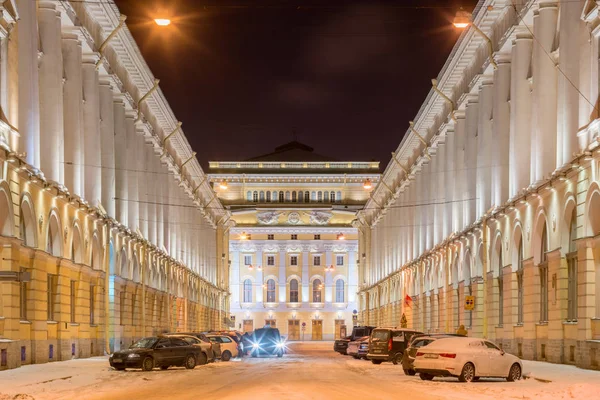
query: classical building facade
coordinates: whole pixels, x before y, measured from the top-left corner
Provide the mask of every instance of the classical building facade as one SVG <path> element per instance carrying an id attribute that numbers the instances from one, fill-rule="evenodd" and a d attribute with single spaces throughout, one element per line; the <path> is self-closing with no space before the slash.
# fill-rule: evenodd
<path id="1" fill-rule="evenodd" d="M 0 5 L 0 248 L 0 369 L 112 352 L 140 337 L 164 331 L 219 328 L 227 315 L 228 271 L 225 263 L 228 247 L 224 223 L 229 213 L 220 206 L 178 123 L 113 2 L 7 0 Z"/>
<path id="2" fill-rule="evenodd" d="M 242 162 L 211 162 L 209 178 L 215 187 L 222 204 L 230 211 L 234 226 L 229 230 L 230 264 L 231 318 L 237 330 L 248 331 L 267 325 L 275 326 L 290 340 L 332 340 L 352 327 L 356 305 L 358 248 L 357 231 L 352 225 L 357 210 L 362 209 L 369 197 L 370 189 L 369 184 L 375 185 L 379 178 L 379 162 L 340 162 L 315 154 L 310 147 L 293 142 L 279 147 L 272 153 Z"/>
<path id="3" fill-rule="evenodd" d="M 465 30 L 435 82 L 434 86 L 381 178 L 387 184 L 378 186 L 358 221 L 360 252 L 364 259 L 359 268 L 360 318 L 372 324 L 399 325 L 404 314 L 408 325 L 429 332 L 452 332 L 463 323 L 471 335 L 494 339 L 506 350 L 524 358 L 600 368 L 600 166 L 598 102 L 600 20 L 597 2 L 507 1 L 481 0 L 473 13 L 473 22 L 491 40 L 492 56 L 485 38 L 473 29 Z M 468 296 L 474 296 L 474 310 L 467 307 Z"/>

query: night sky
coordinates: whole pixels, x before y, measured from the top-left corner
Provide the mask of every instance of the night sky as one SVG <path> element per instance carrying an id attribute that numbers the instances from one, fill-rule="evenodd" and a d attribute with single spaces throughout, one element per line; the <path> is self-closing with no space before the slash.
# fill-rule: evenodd
<path id="1" fill-rule="evenodd" d="M 460 33 L 451 26 L 452 17 L 461 6 L 471 12 L 477 0 L 320 1 L 168 0 L 116 0 L 153 74 L 161 80 L 160 85 L 204 169 L 209 160 L 242 160 L 272 151 L 277 146 L 293 140 L 295 131 L 297 140 L 315 148 L 315 152 L 345 161 L 381 161 L 382 171 L 425 98 L 431 86 L 430 79 L 437 76 Z M 157 27 L 151 19 L 166 15 L 174 21 L 167 29 Z"/>

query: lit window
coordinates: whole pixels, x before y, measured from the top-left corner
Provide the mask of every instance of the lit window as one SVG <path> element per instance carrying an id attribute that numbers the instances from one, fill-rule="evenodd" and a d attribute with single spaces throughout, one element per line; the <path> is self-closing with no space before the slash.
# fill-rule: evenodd
<path id="1" fill-rule="evenodd" d="M 299 265 L 298 264 L 298 257 L 296 256 L 291 256 L 290 259 L 290 265 L 295 266 Z"/>
<path id="2" fill-rule="evenodd" d="M 326 191 L 324 193 L 324 202 L 327 203 L 329 202 L 329 193 L 330 192 Z"/>
<path id="3" fill-rule="evenodd" d="M 321 303 L 321 293 L 322 285 L 320 280 L 316 278 L 313 282 L 313 302 L 316 303 Z"/>
<path id="4" fill-rule="evenodd" d="M 343 303 L 344 301 L 344 282 L 342 279 L 338 279 L 336 282 L 336 303 Z"/>
<path id="5" fill-rule="evenodd" d="M 270 266 L 274 266 L 275 264 L 275 257 L 273 256 L 268 256 L 267 259 L 267 265 Z"/>
<path id="6" fill-rule="evenodd" d="M 339 266 L 343 266 L 344 264 L 344 256 L 342 255 L 337 255 L 336 258 L 336 265 Z"/>
<path id="7" fill-rule="evenodd" d="M 245 255 L 244 258 L 244 265 L 248 266 L 252 264 L 252 256 L 250 255 Z"/>
<path id="8" fill-rule="evenodd" d="M 252 301 L 252 283 L 250 279 L 246 279 L 244 282 L 243 287 L 243 302 L 247 303 L 251 303 Z"/>
<path id="9" fill-rule="evenodd" d="M 314 256 L 313 263 L 314 266 L 320 266 L 321 264 L 321 256 Z"/>

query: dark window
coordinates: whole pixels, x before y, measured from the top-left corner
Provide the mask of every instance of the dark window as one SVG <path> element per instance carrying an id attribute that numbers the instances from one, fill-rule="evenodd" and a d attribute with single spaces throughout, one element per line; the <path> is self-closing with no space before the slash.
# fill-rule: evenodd
<path id="1" fill-rule="evenodd" d="M 70 314 L 71 322 L 74 323 L 76 322 L 76 281 L 72 280 L 71 279 L 70 286 Z"/>
<path id="2" fill-rule="evenodd" d="M 320 234 L 315 234 L 314 236 L 314 240 L 320 240 L 321 238 Z"/>
<path id="3" fill-rule="evenodd" d="M 292 194 L 292 202 L 297 202 L 297 192 L 293 191 Z"/>
<path id="4" fill-rule="evenodd" d="M 321 264 L 321 257 L 319 256 L 314 256 L 313 263 L 314 266 L 320 266 Z"/>
<path id="5" fill-rule="evenodd" d="M 93 325 L 95 324 L 95 285 L 90 285 L 90 301 L 89 305 L 90 311 L 90 324 Z"/>
<path id="6" fill-rule="evenodd" d="M 307 192 L 304 192 L 304 201 L 305 203 L 309 203 L 310 201 L 310 195 L 309 191 L 305 191 Z"/>
<path id="7" fill-rule="evenodd" d="M 258 198 L 258 193 L 259 192 L 255 191 L 253 193 L 253 200 L 254 202 L 258 202 L 259 196 Z"/>
<path id="8" fill-rule="evenodd" d="M 578 299 L 577 300 L 578 292 L 577 288 L 578 282 L 577 276 L 578 274 L 578 268 L 577 247 L 575 242 L 577 234 L 576 217 L 575 210 L 573 210 L 570 227 L 569 248 L 567 256 L 568 274 L 568 300 L 567 321 L 576 321 L 577 317 Z"/>
<path id="9" fill-rule="evenodd" d="M 268 234 L 267 237 L 268 235 L 267 239 L 270 240 L 274 240 L 274 234 Z"/>
<path id="10" fill-rule="evenodd" d="M 272 278 L 267 281 L 267 302 L 268 302 L 272 303 L 276 301 L 275 298 L 275 293 L 276 289 L 275 286 L 275 282 Z"/>
<path id="11" fill-rule="evenodd" d="M 58 280 L 56 275 L 48 274 L 47 279 L 47 321 L 55 321 L 55 314 L 57 291 L 57 282 Z"/>
<path id="12" fill-rule="evenodd" d="M 24 321 L 28 320 L 27 319 L 27 293 L 28 295 L 27 287 L 28 283 L 26 282 L 21 282 L 19 283 L 20 287 L 20 319 Z M 23 268 L 20 269 L 21 272 L 25 272 L 27 270 Z"/>
<path id="13" fill-rule="evenodd" d="M 316 278 L 313 282 L 313 302 L 316 303 L 320 303 L 322 299 L 321 296 L 322 285 L 320 280 Z"/>
<path id="14" fill-rule="evenodd" d="M 266 193 L 266 202 L 269 202 L 267 203 L 271 202 L 271 193 L 272 192 L 268 191 Z"/>
<path id="15" fill-rule="evenodd" d="M 542 233 L 542 237 L 540 253 L 540 259 L 541 261 L 539 266 L 540 282 L 540 321 L 544 322 L 548 321 L 548 269 L 547 250 L 548 252 L 547 233 L 546 226 L 544 225 Z"/>
<path id="16" fill-rule="evenodd" d="M 281 191 L 279 193 L 279 202 L 283 203 L 284 201 L 284 193 L 285 192 Z"/>
<path id="17" fill-rule="evenodd" d="M 517 309 L 518 312 L 517 317 L 517 323 L 522 325 L 523 321 L 523 312 L 524 314 L 523 305 L 524 294 L 523 290 L 523 239 L 521 238 L 519 242 L 518 250 L 517 271 L 517 296 L 518 294 Z"/>
<path id="18" fill-rule="evenodd" d="M 298 287 L 298 280 L 294 279 L 293 278 L 290 282 L 290 302 L 293 303 L 297 303 L 298 301 L 299 296 Z"/>
<path id="19" fill-rule="evenodd" d="M 488 348 L 500 351 L 500 350 L 497 346 L 490 342 L 486 341 L 484 341 L 485 346 Z"/>
<path id="20" fill-rule="evenodd" d="M 267 256 L 267 265 L 270 266 L 274 266 L 275 264 L 275 257 L 273 256 Z"/>
<path id="21" fill-rule="evenodd" d="M 291 240 L 296 240 L 298 239 L 297 234 L 292 234 L 291 236 Z"/>
<path id="22" fill-rule="evenodd" d="M 290 259 L 290 265 L 295 266 L 299 265 L 298 264 L 298 261 L 297 256 L 291 256 Z"/>

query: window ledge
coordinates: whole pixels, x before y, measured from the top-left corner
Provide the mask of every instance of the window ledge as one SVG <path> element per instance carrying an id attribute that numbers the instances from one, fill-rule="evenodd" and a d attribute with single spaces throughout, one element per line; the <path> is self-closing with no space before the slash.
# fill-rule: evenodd
<path id="1" fill-rule="evenodd" d="M 300 302 L 288 302 L 286 304 L 288 308 L 300 308 L 302 303 Z"/>
<path id="2" fill-rule="evenodd" d="M 561 324 L 566 325 L 577 325 L 578 323 L 578 321 L 576 320 L 566 320 L 561 322 L 563 323 Z"/>
<path id="3" fill-rule="evenodd" d="M 68 324 L 71 326 L 77 327 L 81 325 L 78 323 L 72 322 Z"/>
<path id="4" fill-rule="evenodd" d="M 49 320 L 48 319 L 47 324 L 55 325 L 58 324 L 58 321 L 54 321 Z"/>
<path id="5" fill-rule="evenodd" d="M 280 302 L 265 302 L 264 305 L 265 308 L 274 308 L 278 307 L 279 303 Z"/>
<path id="6" fill-rule="evenodd" d="M 513 326 L 515 327 L 522 327 L 525 325 L 522 323 L 518 323 Z"/>
<path id="7" fill-rule="evenodd" d="M 497 328 L 503 328 L 504 327 L 503 324 L 499 324 L 499 325 L 494 326 Z"/>
<path id="8" fill-rule="evenodd" d="M 310 307 L 313 308 L 322 308 L 324 307 L 324 303 L 322 302 L 313 302 L 309 303 Z"/>
<path id="9" fill-rule="evenodd" d="M 32 323 L 31 321 L 27 320 L 20 320 L 20 324 L 27 324 L 31 325 Z"/>
<path id="10" fill-rule="evenodd" d="M 96 324 L 90 324 L 90 327 L 92 327 L 96 328 L 100 325 Z"/>
<path id="11" fill-rule="evenodd" d="M 536 326 L 546 326 L 548 325 L 548 321 L 540 321 L 536 323 Z"/>

